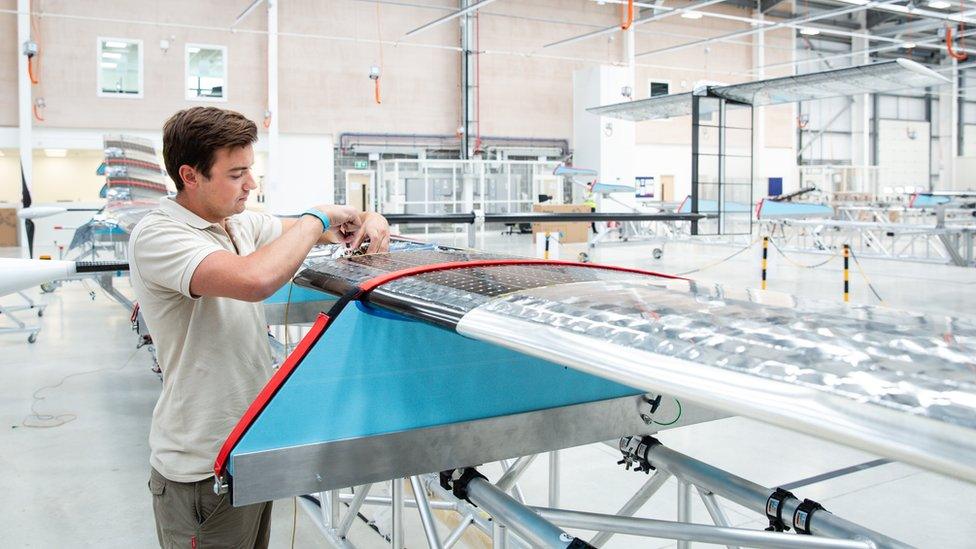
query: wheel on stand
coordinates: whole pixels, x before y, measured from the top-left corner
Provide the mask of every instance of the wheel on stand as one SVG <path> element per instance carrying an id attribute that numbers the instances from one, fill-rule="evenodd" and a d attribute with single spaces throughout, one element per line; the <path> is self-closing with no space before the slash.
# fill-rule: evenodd
<path id="1" fill-rule="evenodd" d="M 56 283 L 52 282 L 41 283 L 40 288 L 43 293 L 50 293 L 54 292 L 57 288 Z"/>
<path id="2" fill-rule="evenodd" d="M 35 332 L 31 333 L 28 337 L 28 343 L 32 344 L 36 342 L 37 338 L 37 333 Z"/>
<path id="3" fill-rule="evenodd" d="M 659 248 L 654 248 L 652 252 L 652 255 L 654 259 L 658 260 L 662 258 L 663 256 L 663 249 Z"/>
<path id="4" fill-rule="evenodd" d="M 578 255 L 578 261 L 582 263 L 588 263 L 590 260 L 589 255 L 585 252 L 580 252 Z"/>
<path id="5" fill-rule="evenodd" d="M 42 308 L 38 310 L 37 315 L 39 317 L 43 317 L 44 313 L 44 309 Z"/>

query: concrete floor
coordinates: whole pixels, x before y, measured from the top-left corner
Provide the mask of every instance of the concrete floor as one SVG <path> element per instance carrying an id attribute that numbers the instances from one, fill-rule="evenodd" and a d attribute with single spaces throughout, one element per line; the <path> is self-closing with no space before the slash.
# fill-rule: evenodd
<path id="1" fill-rule="evenodd" d="M 0 547 L 152 547 L 155 543 L 150 497 L 146 488 L 149 420 L 160 386 L 145 350 L 136 350 L 126 311 L 97 291 L 93 300 L 82 282 L 72 282 L 38 299 L 49 306 L 41 322 L 39 342 L 28 345 L 25 334 L 0 334 L 0 471 Z M 838 515 L 920 547 L 971 548 L 976 537 L 976 487 L 894 462 L 793 490 L 798 496 L 813 498 Z M 673 448 L 764 485 L 775 486 L 872 460 L 874 456 L 739 417 L 665 432 L 659 438 Z M 888 306 L 935 313 L 968 314 L 976 300 L 976 270 L 934 265 L 863 260 L 865 272 Z M 619 453 L 603 444 L 564 450 L 562 497 L 566 508 L 613 513 L 646 478 L 616 466 Z M 595 260 L 674 273 L 709 265 L 733 253 L 735 248 L 695 244 L 668 244 L 663 259 L 653 260 L 649 244 L 600 248 L 592 255 Z M 838 260 L 817 269 L 798 268 L 770 250 L 769 288 L 808 297 L 839 300 L 842 280 Z M 698 280 L 742 287 L 759 286 L 759 250 L 758 245 L 730 260 L 691 275 Z M 295 517 L 293 499 L 276 502 L 271 545 L 290 548 Z M 537 459 L 521 482 L 529 504 L 546 504 L 547 460 Z M 677 494 L 673 480 L 642 508 L 638 516 L 674 519 Z M 527 236 L 489 236 L 486 248 L 528 254 L 533 250 Z M 294 547 L 321 547 L 317 530 L 299 509 Z M 723 506 L 734 525 L 759 528 L 765 524 L 761 517 L 729 502 Z M 607 547 L 670 547 L 672 542 L 617 535 Z M 381 538 L 363 525 L 357 524 L 350 539 L 360 547 L 383 547 Z M 406 510 L 408 547 L 422 547 L 422 533 L 416 512 Z M 861 276 L 852 275 L 852 302 L 876 303 Z M 40 424 L 68 423 L 52 428 L 29 428 L 32 403 L 38 413 L 61 417 Z M 817 264 L 823 257 L 791 254 L 791 260 L 801 264 Z M 694 520 L 709 522 L 703 506 L 696 499 Z M 562 257 L 574 259 L 579 246 L 566 246 Z M 15 305 L 18 296 L 4 296 L 0 304 Z M 0 255 L 16 255 L 16 250 L 6 249 Z M 497 467 L 487 466 L 487 472 L 497 475 Z"/>

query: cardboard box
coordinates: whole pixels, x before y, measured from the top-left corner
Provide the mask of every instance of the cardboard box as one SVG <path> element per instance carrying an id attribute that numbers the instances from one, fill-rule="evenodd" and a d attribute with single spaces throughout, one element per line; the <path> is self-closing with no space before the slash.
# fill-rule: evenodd
<path id="1" fill-rule="evenodd" d="M 534 241 L 536 234 L 548 232 L 553 233 L 557 232 L 561 233 L 560 243 L 578 243 L 587 242 L 591 227 L 590 223 L 582 222 L 547 222 L 531 224 Z M 555 204 L 533 204 L 533 212 L 554 213 L 589 213 L 591 210 L 589 206 L 582 204 L 559 205 Z"/>
<path id="2" fill-rule="evenodd" d="M 0 207 L 0 247 L 15 247 L 19 245 L 19 225 L 20 221 L 16 214 L 17 208 L 10 207 L 4 208 Z"/>

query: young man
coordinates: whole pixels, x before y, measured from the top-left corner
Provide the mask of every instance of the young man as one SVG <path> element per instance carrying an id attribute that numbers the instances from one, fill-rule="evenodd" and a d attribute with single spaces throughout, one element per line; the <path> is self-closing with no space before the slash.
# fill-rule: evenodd
<path id="1" fill-rule="evenodd" d="M 272 503 L 233 508 L 225 495 L 214 494 L 212 466 L 222 442 L 274 371 L 261 302 L 291 279 L 314 244 L 331 242 L 357 246 L 368 237 L 370 253 L 388 250 L 389 226 L 382 216 L 336 205 L 320 205 L 293 220 L 245 211 L 247 196 L 256 186 L 251 171 L 257 126 L 239 113 L 211 107 L 196 107 L 175 113 L 164 125 L 163 152 L 166 169 L 177 186 L 176 198 L 163 198 L 160 208 L 146 215 L 132 231 L 129 247 L 132 286 L 155 344 L 163 377 L 163 390 L 154 410 L 149 437 L 152 469 L 149 484 L 161 547 L 267 547 Z"/>

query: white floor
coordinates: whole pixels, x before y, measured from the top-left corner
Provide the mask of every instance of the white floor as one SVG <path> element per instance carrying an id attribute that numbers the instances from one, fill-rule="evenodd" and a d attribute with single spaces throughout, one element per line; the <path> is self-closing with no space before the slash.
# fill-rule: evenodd
<path id="1" fill-rule="evenodd" d="M 145 350 L 136 350 L 126 311 L 97 291 L 93 300 L 83 284 L 76 281 L 38 298 L 49 306 L 40 321 L 42 328 L 37 344 L 27 344 L 26 334 L 0 334 L 0 527 L 0 547 L 150 547 L 156 544 L 147 481 L 147 436 L 149 420 L 160 386 Z M 815 499 L 832 512 L 919 547 L 955 548 L 976 547 L 976 486 L 894 463 L 794 489 L 797 496 Z M 663 433 L 659 438 L 671 447 L 759 483 L 774 486 L 872 460 L 873 456 L 738 417 Z M 936 313 L 968 314 L 976 300 L 976 270 L 886 261 L 863 261 L 865 273 L 889 306 Z M 602 444 L 564 451 L 562 497 L 565 508 L 614 513 L 647 478 L 615 465 L 620 453 Z M 594 260 L 674 273 L 712 264 L 734 252 L 735 248 L 669 243 L 661 260 L 653 260 L 650 245 L 613 246 L 596 250 Z M 769 288 L 809 297 L 840 300 L 842 283 L 839 260 L 814 270 L 797 267 L 770 249 Z M 691 275 L 700 280 L 734 286 L 759 286 L 759 251 L 757 246 L 733 259 Z M 529 504 L 546 505 L 547 460 L 540 458 L 532 465 L 521 483 Z M 295 503 L 286 499 L 275 504 L 272 546 L 291 547 Z M 676 491 L 672 481 L 642 508 L 639 516 L 675 519 Z M 320 547 L 319 533 L 299 509 L 294 547 Z M 528 236 L 489 236 L 486 248 L 531 253 Z M 724 507 L 734 525 L 759 528 L 765 525 L 760 516 L 728 502 Z M 670 542 L 617 535 L 607 547 L 670 547 Z M 362 524 L 356 524 L 351 540 L 361 547 L 382 547 L 382 539 Z M 862 276 L 852 273 L 852 302 L 876 303 Z M 418 516 L 408 508 L 408 547 L 423 546 Z M 62 417 L 40 424 L 68 423 L 52 428 L 26 427 L 39 422 L 30 416 L 32 403 L 38 413 Z M 818 264 L 822 256 L 790 255 L 799 264 Z M 704 508 L 696 499 L 694 520 L 708 523 Z M 562 257 L 574 259 L 578 247 L 568 246 Z M 16 296 L 5 296 L 0 304 L 16 304 Z M 16 255 L 16 250 L 6 249 L 0 255 Z M 489 465 L 487 472 L 497 476 L 497 469 Z"/>

